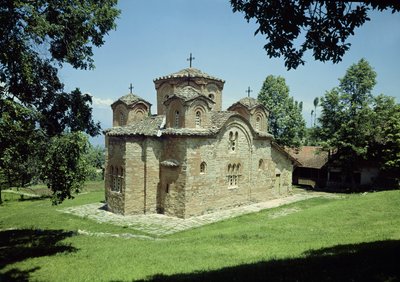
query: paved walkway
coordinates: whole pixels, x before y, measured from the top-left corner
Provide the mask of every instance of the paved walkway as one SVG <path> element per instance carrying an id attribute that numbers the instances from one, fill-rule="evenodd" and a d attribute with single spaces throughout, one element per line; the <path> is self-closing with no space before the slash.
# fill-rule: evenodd
<path id="1" fill-rule="evenodd" d="M 144 232 L 152 236 L 162 236 L 198 227 L 242 215 L 276 207 L 287 204 L 315 197 L 337 197 L 331 194 L 318 192 L 302 192 L 282 198 L 229 209 L 215 212 L 186 219 L 182 219 L 159 214 L 139 215 L 120 215 L 109 212 L 104 209 L 104 204 L 98 203 L 66 208 L 58 211 L 92 219 L 100 223 L 107 223 L 130 228 Z M 299 211 L 295 209 L 288 209 L 288 210 L 272 215 L 272 218 Z M 86 231 L 80 230 L 83 235 Z M 140 236 L 142 237 L 152 238 L 145 236 Z"/>

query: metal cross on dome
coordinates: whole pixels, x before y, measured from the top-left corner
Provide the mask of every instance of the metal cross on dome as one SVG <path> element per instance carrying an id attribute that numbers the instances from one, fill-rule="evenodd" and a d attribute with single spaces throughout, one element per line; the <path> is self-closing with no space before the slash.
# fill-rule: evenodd
<path id="1" fill-rule="evenodd" d="M 192 53 L 190 53 L 190 57 L 186 59 L 188 60 L 187 61 L 191 62 L 190 63 L 190 68 L 192 68 L 192 61 L 195 60 L 195 57 L 192 56 Z"/>
<path id="2" fill-rule="evenodd" d="M 254 91 L 250 89 L 250 85 L 247 90 L 245 91 L 247 94 L 249 98 L 250 96 L 250 92 L 252 92 Z"/>
<path id="3" fill-rule="evenodd" d="M 130 83 L 130 87 L 127 89 L 129 89 L 131 94 L 132 94 L 132 91 L 134 87 L 133 88 L 132 83 Z"/>

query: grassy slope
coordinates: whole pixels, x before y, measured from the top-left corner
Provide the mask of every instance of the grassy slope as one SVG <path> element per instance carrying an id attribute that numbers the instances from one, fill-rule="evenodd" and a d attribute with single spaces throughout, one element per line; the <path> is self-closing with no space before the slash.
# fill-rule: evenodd
<path id="1" fill-rule="evenodd" d="M 274 269 L 276 274 L 284 269 L 289 281 L 307 274 L 304 266 L 316 263 L 309 259 L 322 252 L 336 253 L 344 250 L 326 249 L 340 245 L 346 245 L 346 254 L 358 252 L 363 248 L 381 248 L 381 241 L 393 242 L 394 246 L 398 248 L 400 237 L 400 190 L 362 195 L 349 195 L 341 199 L 313 199 L 270 210 L 241 217 L 165 237 L 160 240 L 146 240 L 96 237 L 67 233 L 79 229 L 95 232 L 126 233 L 138 233 L 133 230 L 105 224 L 98 224 L 92 221 L 57 212 L 58 207 L 52 207 L 47 199 L 31 201 L 9 201 L 0 208 L 0 229 L 19 228 L 23 231 L 1 231 L 0 250 L 5 250 L 0 257 L 0 271 L 5 279 L 12 277 L 25 278 L 49 281 L 124 280 L 151 278 L 163 280 L 218 280 L 222 277 L 248 277 L 249 273 L 255 275 L 266 275 L 265 269 Z M 75 200 L 65 202 L 61 207 L 83 204 L 103 200 L 102 190 L 91 189 L 90 193 L 78 196 Z M 294 210 L 298 211 L 278 218 L 273 216 L 281 212 Z M 359 249 L 358 244 L 363 242 L 374 242 L 379 245 L 362 245 Z M 386 269 L 382 277 L 390 278 L 393 273 Z M 290 273 L 289 269 L 302 268 L 301 272 Z M 6 197 L 17 197 L 12 194 Z"/>

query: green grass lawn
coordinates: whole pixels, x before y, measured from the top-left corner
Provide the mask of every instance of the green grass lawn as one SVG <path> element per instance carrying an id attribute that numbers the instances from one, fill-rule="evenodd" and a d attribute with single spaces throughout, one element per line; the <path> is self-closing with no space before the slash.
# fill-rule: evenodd
<path id="1" fill-rule="evenodd" d="M 100 224 L 90 220 L 59 212 L 60 208 L 102 201 L 104 197 L 103 183 L 92 181 L 81 195 L 58 206 L 52 206 L 49 199 L 21 199 L 17 194 L 3 193 L 4 203 L 0 208 L 0 281 L 14 280 L 53 281 L 121 281 L 143 280 L 164 281 L 263 281 L 400 281 L 400 190 L 361 194 L 351 194 L 336 198 L 316 198 L 244 216 L 152 240 L 99 237 L 77 234 L 78 229 L 95 232 L 143 234 L 132 229 L 106 224 Z M 287 215 L 281 216 L 285 211 L 290 211 Z"/>

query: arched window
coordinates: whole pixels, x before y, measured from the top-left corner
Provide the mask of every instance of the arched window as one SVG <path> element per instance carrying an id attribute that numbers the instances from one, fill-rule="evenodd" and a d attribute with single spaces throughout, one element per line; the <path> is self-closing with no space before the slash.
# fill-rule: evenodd
<path id="1" fill-rule="evenodd" d="M 205 174 L 206 172 L 206 163 L 204 162 L 203 161 L 200 165 L 200 172 L 201 174 Z"/>
<path id="2" fill-rule="evenodd" d="M 259 130 L 260 130 L 260 126 L 261 120 L 260 116 L 257 116 L 256 119 L 256 129 Z"/>
<path id="3" fill-rule="evenodd" d="M 196 127 L 200 127 L 201 125 L 201 111 L 199 110 L 197 110 L 195 114 L 195 123 Z"/>
<path id="4" fill-rule="evenodd" d="M 179 127 L 180 112 L 179 111 L 175 111 L 175 116 L 174 127 L 177 127 L 175 128 Z"/>
<path id="5" fill-rule="evenodd" d="M 228 186 L 231 187 L 237 187 L 239 184 L 239 180 L 241 164 L 239 163 L 237 164 L 228 164 L 228 173 L 227 177 L 228 181 Z"/>
<path id="6" fill-rule="evenodd" d="M 264 163 L 263 159 L 260 159 L 259 161 L 258 168 L 259 170 L 263 170 L 264 164 Z"/>
<path id="7" fill-rule="evenodd" d="M 119 117 L 119 125 L 121 126 L 125 125 L 125 117 L 124 113 L 120 112 Z"/>
<path id="8" fill-rule="evenodd" d="M 235 132 L 235 134 L 231 131 L 229 134 L 230 148 L 231 152 L 234 152 L 237 148 L 238 132 Z"/>

